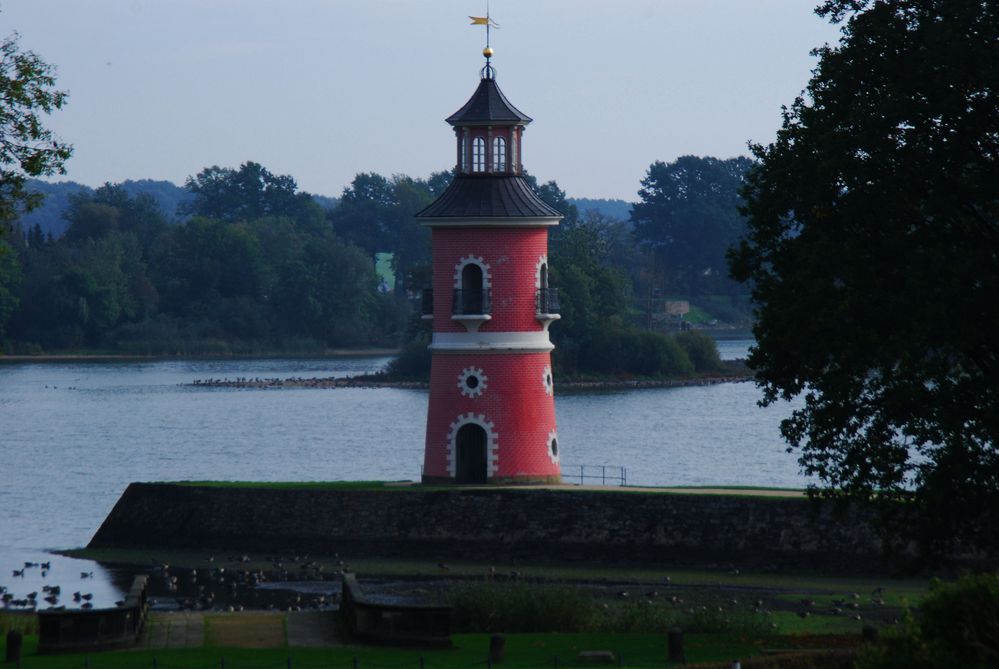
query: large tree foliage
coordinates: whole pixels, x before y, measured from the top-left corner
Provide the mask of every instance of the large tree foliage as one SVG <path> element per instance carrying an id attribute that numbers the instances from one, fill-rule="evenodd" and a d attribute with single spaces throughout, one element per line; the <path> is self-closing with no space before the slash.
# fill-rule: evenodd
<path id="1" fill-rule="evenodd" d="M 932 548 L 944 548 L 954 540 L 999 545 L 999 453 L 999 169 L 999 4 L 981 1 L 907 0 L 828 0 L 817 12 L 844 24 L 840 44 L 817 49 L 819 61 L 805 94 L 787 110 L 774 144 L 753 147 L 760 164 L 750 172 L 745 193 L 750 232 L 731 257 L 734 277 L 750 282 L 758 308 L 757 345 L 749 356 L 768 403 L 803 395 L 804 405 L 782 424 L 782 433 L 799 455 L 803 469 L 829 485 L 823 495 L 872 498 L 916 512 L 905 527 Z"/>
<path id="2" fill-rule="evenodd" d="M 16 33 L 0 40 L 0 222 L 15 219 L 20 209 L 29 209 L 37 205 L 40 198 L 24 189 L 26 177 L 64 173 L 63 165 L 73 152 L 71 146 L 59 141 L 42 123 L 41 114 L 47 114 L 62 107 L 66 99 L 66 92 L 55 90 L 54 68 L 32 52 L 20 50 Z"/>
<path id="3" fill-rule="evenodd" d="M 129 196 L 123 183 L 73 195 L 65 212 L 69 228 L 60 239 L 47 238 L 37 225 L 12 238 L 17 250 L 0 260 L 0 317 L 11 316 L 3 333 L 17 350 L 60 349 L 84 347 L 149 353 L 314 350 L 335 346 L 397 343 L 407 305 L 403 300 L 378 294 L 372 260 L 363 251 L 335 236 L 320 206 L 296 191 L 287 178 L 275 178 L 287 192 L 267 194 L 268 171 L 249 163 L 238 170 L 209 169 L 200 175 L 228 173 L 232 185 L 214 193 L 226 192 L 232 209 L 218 210 L 220 219 L 201 215 L 170 225 L 152 196 Z M 195 194 L 194 206 L 204 206 L 215 197 Z"/>
<path id="4" fill-rule="evenodd" d="M 631 217 L 636 238 L 650 253 L 656 267 L 655 278 L 658 287 L 680 294 L 705 294 L 723 292 L 733 287 L 727 280 L 726 252 L 745 232 L 745 223 L 739 208 L 742 203 L 739 193 L 751 161 L 744 157 L 723 160 L 709 157 L 683 156 L 669 164 L 657 161 L 650 166 L 638 192 L 641 201 L 632 206 Z"/>
<path id="5" fill-rule="evenodd" d="M 430 261 L 430 232 L 418 223 L 413 215 L 428 205 L 444 191 L 451 182 L 452 173 L 438 171 L 425 180 L 397 174 L 390 179 L 375 173 L 358 173 L 351 184 L 343 190 L 338 206 L 330 212 L 329 217 L 337 234 L 373 255 L 380 252 L 393 253 L 393 268 L 402 281 L 400 288 L 408 286 L 407 276 Z"/>
<path id="6" fill-rule="evenodd" d="M 298 217 L 312 204 L 312 197 L 305 193 L 297 192 L 297 184 L 290 175 L 275 175 L 258 163 L 248 161 L 237 169 L 212 166 L 187 179 L 185 187 L 194 196 L 193 200 L 180 206 L 180 212 L 228 222 L 244 221 L 269 216 L 281 216 Z"/>

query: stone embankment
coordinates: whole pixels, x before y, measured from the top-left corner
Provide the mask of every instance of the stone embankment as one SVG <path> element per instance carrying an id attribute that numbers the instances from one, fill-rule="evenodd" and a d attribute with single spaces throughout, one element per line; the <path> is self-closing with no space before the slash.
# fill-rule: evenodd
<path id="1" fill-rule="evenodd" d="M 341 378 L 325 377 L 302 378 L 298 377 L 284 378 L 257 378 L 241 377 L 216 379 L 212 378 L 195 380 L 190 385 L 199 387 L 249 389 L 278 389 L 301 388 L 326 389 L 341 388 L 381 388 L 426 389 L 430 385 L 424 381 L 390 380 L 377 376 L 345 377 Z M 647 379 L 567 381 L 555 383 L 556 391 L 573 390 L 617 390 L 714 385 L 719 384 L 751 381 L 752 377 L 748 375 L 726 375 L 707 377 L 664 379 Z"/>
<path id="2" fill-rule="evenodd" d="M 364 489 L 301 487 L 134 483 L 129 486 L 90 543 L 90 548 L 149 548 L 321 554 L 410 559 L 494 561 L 567 564 L 712 565 L 750 569 L 825 569 L 832 573 L 876 572 L 885 569 L 871 511 L 853 508 L 841 514 L 801 497 L 772 497 L 719 494 L 673 494 L 655 490 L 584 490 L 572 486 L 508 488 L 407 486 Z"/>

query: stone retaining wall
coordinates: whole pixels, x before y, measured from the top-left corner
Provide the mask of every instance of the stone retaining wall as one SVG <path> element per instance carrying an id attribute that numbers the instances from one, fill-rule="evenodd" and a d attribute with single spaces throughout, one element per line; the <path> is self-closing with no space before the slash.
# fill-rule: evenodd
<path id="1" fill-rule="evenodd" d="M 158 483 L 134 483 L 129 486 L 90 543 L 90 547 L 157 547 L 179 549 L 215 549 L 285 555 L 295 552 L 361 557 L 425 558 L 431 560 L 533 561 L 559 563 L 732 566 L 756 569 L 818 567 L 846 574 L 882 570 L 880 543 L 863 513 L 855 510 L 839 515 L 806 499 L 633 492 L 616 490 L 455 488 L 451 489 L 296 489 L 198 486 Z"/>

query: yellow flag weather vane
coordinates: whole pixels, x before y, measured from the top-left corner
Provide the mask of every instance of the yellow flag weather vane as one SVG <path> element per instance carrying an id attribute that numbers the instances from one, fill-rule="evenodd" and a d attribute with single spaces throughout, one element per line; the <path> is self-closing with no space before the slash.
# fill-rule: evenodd
<path id="1" fill-rule="evenodd" d="M 482 17 L 472 16 L 468 16 L 472 21 L 470 25 L 482 25 L 486 26 L 486 46 L 483 52 L 487 59 L 491 57 L 492 53 L 489 40 L 490 38 L 490 29 L 494 28 L 498 29 L 500 26 L 489 16 L 489 7 L 487 1 L 487 9 L 486 16 Z"/>

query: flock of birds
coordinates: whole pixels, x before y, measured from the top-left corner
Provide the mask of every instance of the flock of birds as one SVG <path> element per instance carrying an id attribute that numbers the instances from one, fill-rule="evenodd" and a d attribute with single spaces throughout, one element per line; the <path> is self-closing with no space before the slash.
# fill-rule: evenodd
<path id="1" fill-rule="evenodd" d="M 210 611 L 240 611 L 244 609 L 243 601 L 253 600 L 253 608 L 280 609 L 291 611 L 307 609 L 320 610 L 338 603 L 339 595 L 334 592 L 302 594 L 290 588 L 267 592 L 267 604 L 258 601 L 262 592 L 256 587 L 268 582 L 311 581 L 338 581 L 351 567 L 338 556 L 334 556 L 336 567 L 326 574 L 324 565 L 306 556 L 282 557 L 267 556 L 250 567 L 251 559 L 248 555 L 227 557 L 228 567 L 216 565 L 214 556 L 207 557 L 207 567 L 171 570 L 171 565 L 154 560 L 150 573 L 153 593 L 164 592 L 180 609 Z M 60 604 L 63 589 L 58 585 L 44 585 L 41 594 L 32 591 L 20 599 L 0 584 L 0 600 L 5 608 L 39 610 L 39 598 L 48 605 L 48 610 L 65 610 L 67 606 Z M 859 593 L 852 593 L 843 599 L 834 599 L 827 609 L 810 599 L 801 599 L 796 608 L 798 617 L 806 618 L 815 613 L 830 615 L 847 615 L 856 620 L 861 621 L 861 597 Z M 650 605 L 658 598 L 684 610 L 684 601 L 680 596 L 652 590 L 636 596 Z M 27 570 L 38 568 L 44 579 L 51 569 L 51 562 L 25 562 L 22 568 L 13 570 L 13 578 L 24 578 Z M 85 610 L 93 609 L 93 593 L 77 591 L 72 593 L 73 606 Z M 499 575 L 494 567 L 489 567 L 487 577 L 517 580 L 522 576 L 518 570 Z M 870 604 L 884 607 L 884 588 L 878 587 L 871 592 Z M 762 598 L 749 603 L 750 612 L 769 614 Z M 617 591 L 617 597 L 623 599 L 633 598 L 633 594 L 626 590 Z M 94 579 L 93 571 L 80 572 L 80 580 Z M 440 571 L 451 571 L 447 563 L 436 563 Z M 739 600 L 733 599 L 728 603 L 733 610 L 739 606 Z M 662 583 L 668 588 L 672 582 L 667 575 Z"/>
<path id="2" fill-rule="evenodd" d="M 288 558 L 267 556 L 263 560 L 268 568 L 245 566 L 252 561 L 248 555 L 228 556 L 229 567 L 216 565 L 214 555 L 207 558 L 208 567 L 172 570 L 169 564 L 158 563 L 152 567 L 152 577 L 157 579 L 156 590 L 165 591 L 181 610 L 224 611 L 240 611 L 244 609 L 244 601 L 253 600 L 254 608 L 279 609 L 294 611 L 308 609 L 321 610 L 338 602 L 338 595 L 332 592 L 307 594 L 274 590 L 263 593 L 267 603 L 260 602 L 261 592 L 256 586 L 269 582 L 310 581 L 338 580 L 349 567 L 343 560 L 337 559 L 337 568 L 328 574 L 324 573 L 324 565 L 303 556 Z M 159 602 L 151 600 L 155 607 Z"/>
<path id="3" fill-rule="evenodd" d="M 322 377 L 306 378 L 298 377 L 276 378 L 252 378 L 248 377 L 196 379 L 190 384 L 194 386 L 216 388 L 238 388 L 242 389 L 255 388 L 306 388 L 327 389 L 339 387 L 377 387 L 387 385 L 395 387 L 422 387 L 427 384 L 420 382 L 395 382 L 379 381 L 367 376 L 359 377 Z"/>
<path id="4" fill-rule="evenodd" d="M 307 557 L 265 557 L 266 567 L 248 568 L 251 559 L 248 555 L 228 556 L 229 567 L 214 564 L 214 555 L 207 558 L 207 568 L 171 570 L 170 565 L 154 560 L 150 570 L 150 594 L 163 594 L 174 601 L 177 608 L 192 610 L 236 611 L 245 609 L 241 601 L 253 601 L 253 608 L 296 610 L 326 608 L 338 602 L 338 594 L 330 592 L 305 594 L 278 589 L 261 593 L 254 588 L 260 584 L 273 581 L 309 581 L 338 580 L 350 566 L 336 557 L 336 568 L 329 574 L 324 574 L 324 565 Z M 45 584 L 39 591 L 31 592 L 24 596 L 18 596 L 0 584 L 0 604 L 8 609 L 63 611 L 67 609 L 68 597 L 64 595 L 62 586 Z M 51 572 L 51 562 L 25 562 L 23 567 L 12 571 L 13 579 L 25 578 L 30 570 L 38 569 L 43 579 Z M 72 593 L 73 609 L 89 610 L 94 608 L 94 593 L 77 591 Z M 94 572 L 80 572 L 80 580 L 94 579 Z M 116 606 L 123 606 L 125 601 L 117 601 Z M 155 606 L 159 602 L 153 599 L 149 602 Z"/>
<path id="5" fill-rule="evenodd" d="M 6 586 L 0 585 L 0 602 L 6 608 L 37 610 L 40 606 L 39 599 L 39 592 L 35 591 L 29 592 L 23 597 L 16 597 Z M 62 587 L 58 585 L 43 585 L 40 599 L 48 605 L 46 610 L 65 610 L 67 606 L 59 603 L 62 596 Z M 38 568 L 41 576 L 45 578 L 51 570 L 51 562 L 24 562 L 24 567 L 12 570 L 12 578 L 25 578 L 27 570 Z M 87 610 L 93 608 L 93 593 L 77 591 L 72 594 L 72 599 L 75 605 L 82 609 Z M 94 575 L 92 571 L 80 573 L 80 580 L 92 579 Z M 120 601 L 115 604 L 121 606 L 124 602 Z"/>

